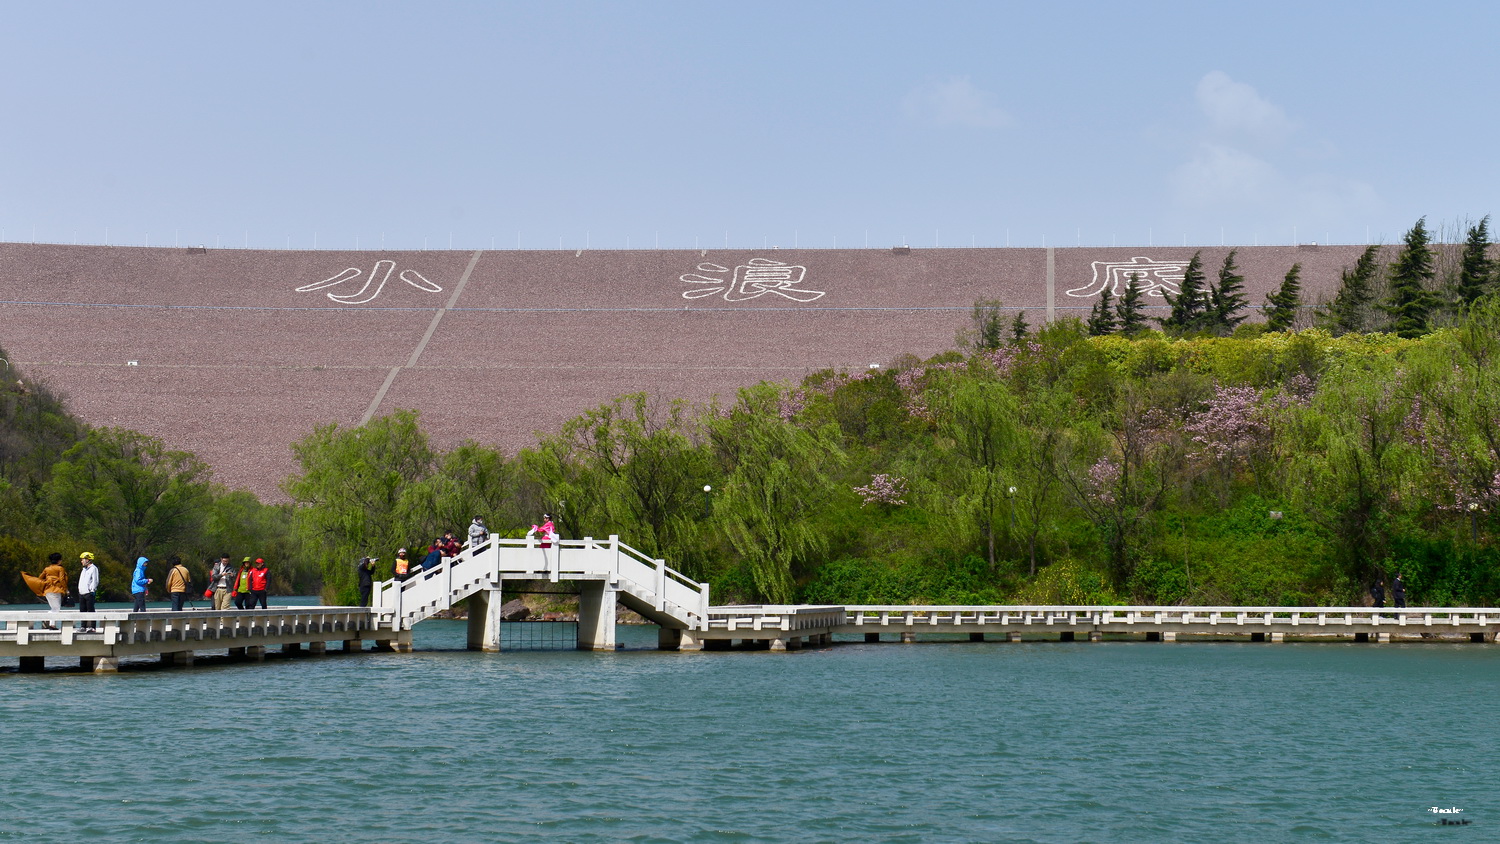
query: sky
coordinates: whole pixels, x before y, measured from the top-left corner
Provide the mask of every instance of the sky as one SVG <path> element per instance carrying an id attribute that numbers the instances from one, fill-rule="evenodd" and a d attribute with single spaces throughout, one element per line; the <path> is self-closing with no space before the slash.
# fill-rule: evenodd
<path id="1" fill-rule="evenodd" d="M 241 2 L 0 2 L 0 241 L 301 249 L 543 249 L 1190 245 L 1397 242 L 1418 218 L 1458 239 L 1464 226 L 1500 209 L 1500 111 L 1493 107 L 1500 5 L 1492 2 L 878 2 Z"/>

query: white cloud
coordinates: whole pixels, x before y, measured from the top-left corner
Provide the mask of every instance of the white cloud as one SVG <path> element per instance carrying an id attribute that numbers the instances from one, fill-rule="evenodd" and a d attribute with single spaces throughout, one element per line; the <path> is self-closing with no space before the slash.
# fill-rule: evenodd
<path id="1" fill-rule="evenodd" d="M 1187 159 L 1168 176 L 1174 203 L 1191 218 L 1268 230 L 1274 226 L 1319 225 L 1335 227 L 1344 220 L 1363 217 L 1382 203 L 1370 184 L 1313 168 L 1336 165 L 1337 157 L 1325 141 L 1309 137 L 1281 108 L 1262 97 L 1252 86 L 1237 82 L 1219 70 L 1205 74 L 1196 85 L 1195 98 L 1206 121 L 1197 128 Z M 1309 148 L 1320 152 L 1314 156 L 1304 154 Z"/>
<path id="2" fill-rule="evenodd" d="M 909 119 L 941 125 L 951 125 L 984 128 L 1000 128 L 1012 122 L 1010 116 L 998 106 L 995 95 L 976 87 L 967 76 L 926 83 L 910 92 L 902 100 L 903 110 Z"/>
<path id="3" fill-rule="evenodd" d="M 1299 223 L 1329 225 L 1334 221 L 1362 217 L 1381 204 L 1378 194 L 1368 183 L 1317 173 L 1289 174 L 1270 162 L 1234 147 L 1204 141 L 1192 157 L 1173 172 L 1170 181 L 1175 199 L 1180 206 L 1199 215 L 1232 220 L 1256 220 L 1266 225 L 1279 224 L 1290 226 Z"/>
<path id="4" fill-rule="evenodd" d="M 1200 108 L 1209 121 L 1212 129 L 1217 134 L 1243 140 L 1248 139 L 1264 143 L 1277 144 L 1287 139 L 1295 131 L 1295 126 L 1282 109 L 1265 99 L 1250 85 L 1232 80 L 1228 75 L 1220 71 L 1211 71 L 1200 80 L 1196 89 L 1196 98 Z"/>

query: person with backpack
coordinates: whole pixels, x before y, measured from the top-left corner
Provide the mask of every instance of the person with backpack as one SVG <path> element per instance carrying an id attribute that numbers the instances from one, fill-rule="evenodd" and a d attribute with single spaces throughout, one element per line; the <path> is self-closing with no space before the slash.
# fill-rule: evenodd
<path id="1" fill-rule="evenodd" d="M 190 588 L 190 575 L 188 569 L 183 565 L 179 556 L 174 554 L 167 560 L 170 564 L 167 589 L 171 604 L 172 611 L 182 611 L 187 594 Z"/>
<path id="2" fill-rule="evenodd" d="M 379 558 L 363 556 L 356 565 L 359 593 L 359 606 L 366 607 L 371 606 L 375 565 Z"/>

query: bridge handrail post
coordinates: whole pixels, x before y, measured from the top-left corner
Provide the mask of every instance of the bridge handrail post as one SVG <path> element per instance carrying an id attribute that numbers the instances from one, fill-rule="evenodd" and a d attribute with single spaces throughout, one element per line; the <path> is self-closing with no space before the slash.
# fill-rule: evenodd
<path id="1" fill-rule="evenodd" d="M 699 613 L 701 630 L 708 630 L 708 613 L 710 605 L 710 585 L 706 582 L 700 584 L 700 600 Z"/>
<path id="2" fill-rule="evenodd" d="M 620 544 L 618 535 L 612 534 L 608 538 L 608 546 L 611 552 L 611 567 L 610 571 L 617 583 L 620 579 Z"/>
<path id="3" fill-rule="evenodd" d="M 665 608 L 666 568 L 664 559 L 654 559 L 656 568 L 655 577 L 655 609 L 662 612 Z"/>

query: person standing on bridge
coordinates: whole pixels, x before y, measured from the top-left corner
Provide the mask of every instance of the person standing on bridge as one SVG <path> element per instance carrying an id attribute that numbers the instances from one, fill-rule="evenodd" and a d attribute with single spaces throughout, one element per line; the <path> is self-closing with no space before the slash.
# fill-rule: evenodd
<path id="1" fill-rule="evenodd" d="M 1401 574 L 1397 572 L 1392 585 L 1393 605 L 1397 608 L 1406 608 L 1406 588 Z"/>
<path id="2" fill-rule="evenodd" d="M 257 604 L 263 609 L 267 608 L 268 569 L 263 558 L 257 558 L 249 572 L 250 582 L 250 608 L 255 608 Z"/>
<path id="3" fill-rule="evenodd" d="M 489 540 L 489 533 L 481 517 L 475 516 L 468 530 L 470 553 L 473 554 Z"/>
<path id="4" fill-rule="evenodd" d="M 49 606 L 49 614 L 59 613 L 62 607 L 63 599 L 67 592 L 67 575 L 61 564 L 62 554 L 53 551 L 48 558 L 49 564 L 42 570 L 41 574 L 44 596 Z M 57 629 L 57 624 L 50 620 L 44 625 L 49 629 Z"/>
<path id="5" fill-rule="evenodd" d="M 252 609 L 250 578 L 251 557 L 246 556 L 243 560 L 234 577 L 234 605 L 236 609 Z"/>
<path id="6" fill-rule="evenodd" d="M 456 557 L 461 553 L 462 547 L 452 531 L 446 531 L 440 542 L 443 557 L 450 559 Z"/>
<path id="7" fill-rule="evenodd" d="M 396 581 L 404 581 L 410 574 L 410 562 L 407 549 L 401 548 L 396 553 L 393 568 L 393 576 Z"/>
<path id="8" fill-rule="evenodd" d="M 232 583 L 234 576 L 234 571 L 228 553 L 221 555 L 220 559 L 211 569 L 209 575 L 209 584 L 212 591 L 213 609 L 217 611 L 228 610 L 231 606 Z"/>
<path id="9" fill-rule="evenodd" d="M 146 566 L 150 559 L 144 556 L 138 556 L 132 578 L 131 587 L 134 612 L 142 612 L 146 611 L 147 587 L 154 581 L 146 575 Z"/>
<path id="10" fill-rule="evenodd" d="M 167 589 L 173 611 L 182 611 L 189 587 L 190 575 L 187 568 L 183 565 L 179 556 L 174 554 L 167 560 L 170 564 Z"/>
<path id="11" fill-rule="evenodd" d="M 359 606 L 366 607 L 371 606 L 375 565 L 379 558 L 365 556 L 360 558 L 356 566 L 359 594 Z"/>
<path id="12" fill-rule="evenodd" d="M 1370 593 L 1376 608 L 1383 608 L 1385 603 L 1385 586 L 1383 580 L 1378 580 L 1371 588 Z"/>
<path id="13" fill-rule="evenodd" d="M 81 568 L 78 583 L 78 603 L 79 611 L 83 613 L 96 613 L 96 594 L 99 584 L 99 569 L 94 563 L 94 553 L 85 551 L 81 554 L 80 559 Z M 92 632 L 94 621 L 89 621 L 83 632 Z"/>

